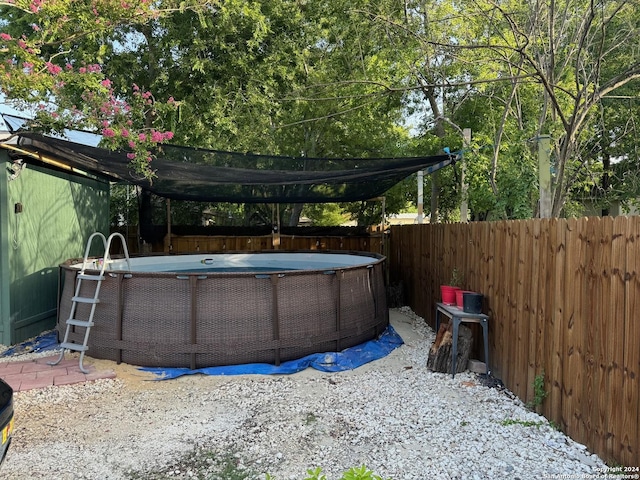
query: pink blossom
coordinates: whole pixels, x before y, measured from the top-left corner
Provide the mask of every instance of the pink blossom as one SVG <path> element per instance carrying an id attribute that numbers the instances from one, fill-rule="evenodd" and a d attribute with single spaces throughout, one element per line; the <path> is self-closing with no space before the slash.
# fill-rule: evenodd
<path id="1" fill-rule="evenodd" d="M 24 62 L 23 64 L 23 68 L 27 70 L 27 71 L 31 71 L 33 68 L 34 64 L 30 62 Z"/>
<path id="2" fill-rule="evenodd" d="M 60 73 L 62 70 L 62 68 L 61 67 L 50 62 L 47 62 L 46 65 L 48 72 L 52 74 L 52 75 L 56 75 Z"/>
<path id="3" fill-rule="evenodd" d="M 155 130 L 152 130 L 151 139 L 152 142 L 156 143 L 160 143 L 163 141 L 164 137 L 162 133 Z"/>
<path id="4" fill-rule="evenodd" d="M 107 88 L 110 88 L 112 84 L 111 80 L 109 79 L 105 79 L 101 81 L 101 85 Z"/>
<path id="5" fill-rule="evenodd" d="M 115 135 L 115 131 L 110 128 L 104 128 L 102 132 L 103 136 L 108 137 L 114 137 Z"/>
<path id="6" fill-rule="evenodd" d="M 147 91 L 143 93 L 142 96 L 145 99 L 149 99 L 152 95 L 150 91 Z"/>
<path id="7" fill-rule="evenodd" d="M 79 73 L 82 74 L 86 73 L 87 71 L 88 70 L 84 67 L 80 67 L 79 69 Z"/>
<path id="8" fill-rule="evenodd" d="M 40 27 L 36 24 L 32 24 L 31 26 L 33 30 L 37 32 L 40 31 Z"/>
<path id="9" fill-rule="evenodd" d="M 131 160 L 135 159 L 136 155 L 135 153 L 127 153 L 127 157 L 130 161 Z"/>
<path id="10" fill-rule="evenodd" d="M 97 64 L 92 64 L 88 66 L 88 68 L 89 72 L 94 73 L 101 72 L 101 66 Z"/>
<path id="11" fill-rule="evenodd" d="M 20 48 L 25 49 L 27 46 L 26 42 L 23 40 L 18 40 L 18 45 Z"/>
<path id="12" fill-rule="evenodd" d="M 7 41 L 12 39 L 11 35 L 3 32 L 4 33 L 0 33 L 0 39 Z"/>
<path id="13" fill-rule="evenodd" d="M 171 131 L 167 131 L 166 133 L 165 131 L 164 138 L 166 140 L 170 140 L 174 137 L 174 133 Z"/>
<path id="14" fill-rule="evenodd" d="M 144 142 L 148 139 L 147 138 L 146 134 L 142 133 L 141 132 L 138 136 L 139 141 Z"/>
<path id="15" fill-rule="evenodd" d="M 132 87 L 135 92 L 139 91 L 139 86 L 137 84 L 133 84 L 133 86 Z"/>
<path id="16" fill-rule="evenodd" d="M 108 127 L 110 124 L 107 120 L 103 120 L 101 123 L 103 127 L 104 128 Z"/>
<path id="17" fill-rule="evenodd" d="M 135 149 L 136 145 L 134 141 L 132 140 L 131 139 L 128 143 L 129 147 L 133 149 L 134 147 Z"/>
<path id="18" fill-rule="evenodd" d="M 33 13 L 37 13 L 40 9 L 43 2 L 43 0 L 34 0 L 31 2 L 30 9 Z"/>
<path id="19" fill-rule="evenodd" d="M 67 70 L 71 70 L 73 69 L 73 65 L 69 63 L 68 62 L 65 66 L 65 67 Z"/>
<path id="20" fill-rule="evenodd" d="M 129 137 L 129 131 L 127 129 L 123 128 L 121 131 L 121 135 L 124 139 L 125 138 Z"/>

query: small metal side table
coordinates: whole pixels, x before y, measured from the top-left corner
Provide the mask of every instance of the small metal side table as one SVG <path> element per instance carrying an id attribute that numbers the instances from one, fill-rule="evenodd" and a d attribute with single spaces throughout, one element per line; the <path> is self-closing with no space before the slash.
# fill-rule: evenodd
<path id="1" fill-rule="evenodd" d="M 443 303 L 436 303 L 436 315 L 435 319 L 436 335 L 438 331 L 440 323 L 440 315 L 443 314 L 451 318 L 453 323 L 452 342 L 452 363 L 451 368 L 452 378 L 454 378 L 456 371 L 458 334 L 460 323 L 480 323 L 483 329 L 484 349 L 486 373 L 490 374 L 489 365 L 488 323 L 488 315 L 480 313 L 468 313 L 454 305 L 447 305 Z"/>

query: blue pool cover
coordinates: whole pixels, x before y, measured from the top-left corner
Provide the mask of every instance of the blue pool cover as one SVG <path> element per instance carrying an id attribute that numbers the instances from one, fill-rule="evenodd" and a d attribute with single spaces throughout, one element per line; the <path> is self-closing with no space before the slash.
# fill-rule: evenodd
<path id="1" fill-rule="evenodd" d="M 276 374 L 293 374 L 310 367 L 323 372 L 334 372 L 351 370 L 370 362 L 384 357 L 392 351 L 403 344 L 403 340 L 390 324 L 385 331 L 377 338 L 339 352 L 317 353 L 306 356 L 299 359 L 283 362 L 278 366 L 269 364 L 259 363 L 201 368 L 192 370 L 187 368 L 141 367 L 140 370 L 151 372 L 157 376 L 156 380 L 162 380 L 176 378 L 183 375 L 198 374 L 213 375 Z"/>
<path id="2" fill-rule="evenodd" d="M 59 348 L 56 331 L 47 331 L 34 338 L 19 344 L 14 345 L 8 348 L 0 354 L 0 356 L 4 357 L 32 353 L 42 352 L 52 350 Z"/>
<path id="3" fill-rule="evenodd" d="M 278 374 L 290 374 L 299 372 L 310 367 L 320 371 L 333 372 L 351 370 L 370 362 L 384 357 L 392 351 L 403 344 L 403 340 L 390 324 L 385 331 L 377 338 L 339 352 L 316 353 L 298 359 L 284 362 L 277 366 L 269 364 L 259 363 L 224 366 L 209 367 L 192 370 L 187 368 L 141 367 L 140 370 L 152 372 L 160 380 L 175 378 L 184 375 L 201 373 L 208 375 Z M 11 347 L 0 354 L 0 356 L 8 356 L 47 351 L 59 348 L 56 331 L 44 332 L 44 333 L 33 339 Z"/>

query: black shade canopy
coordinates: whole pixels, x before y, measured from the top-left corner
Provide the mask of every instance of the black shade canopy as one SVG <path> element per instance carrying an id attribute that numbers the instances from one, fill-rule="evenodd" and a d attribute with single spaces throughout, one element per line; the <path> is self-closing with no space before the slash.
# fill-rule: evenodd
<path id="1" fill-rule="evenodd" d="M 162 197 L 181 200 L 244 203 L 320 203 L 368 200 L 382 195 L 394 185 L 419 169 L 430 173 L 451 163 L 456 159 L 456 155 L 444 155 L 402 158 L 322 158 L 290 157 L 236 153 L 170 145 L 160 145 L 150 166 L 157 176 L 150 181 L 134 174 L 130 169 L 127 152 L 104 149 L 32 132 L 17 132 L 18 144 L 21 150 L 52 157 L 67 166 L 105 176 L 111 180 L 136 184 Z"/>

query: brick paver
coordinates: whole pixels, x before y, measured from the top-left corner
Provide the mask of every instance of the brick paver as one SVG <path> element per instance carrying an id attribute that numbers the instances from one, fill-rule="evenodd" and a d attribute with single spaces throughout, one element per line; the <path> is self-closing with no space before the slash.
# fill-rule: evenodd
<path id="1" fill-rule="evenodd" d="M 106 378 L 116 378 L 114 370 L 105 370 L 97 371 L 94 366 L 84 363 L 84 367 L 89 373 L 85 374 L 80 370 L 78 360 L 64 358 L 59 364 L 52 366 L 47 363 L 55 360 L 59 357 L 45 357 L 33 360 L 0 363 L 0 377 L 8 383 L 16 392 L 52 386 L 68 385 Z"/>

